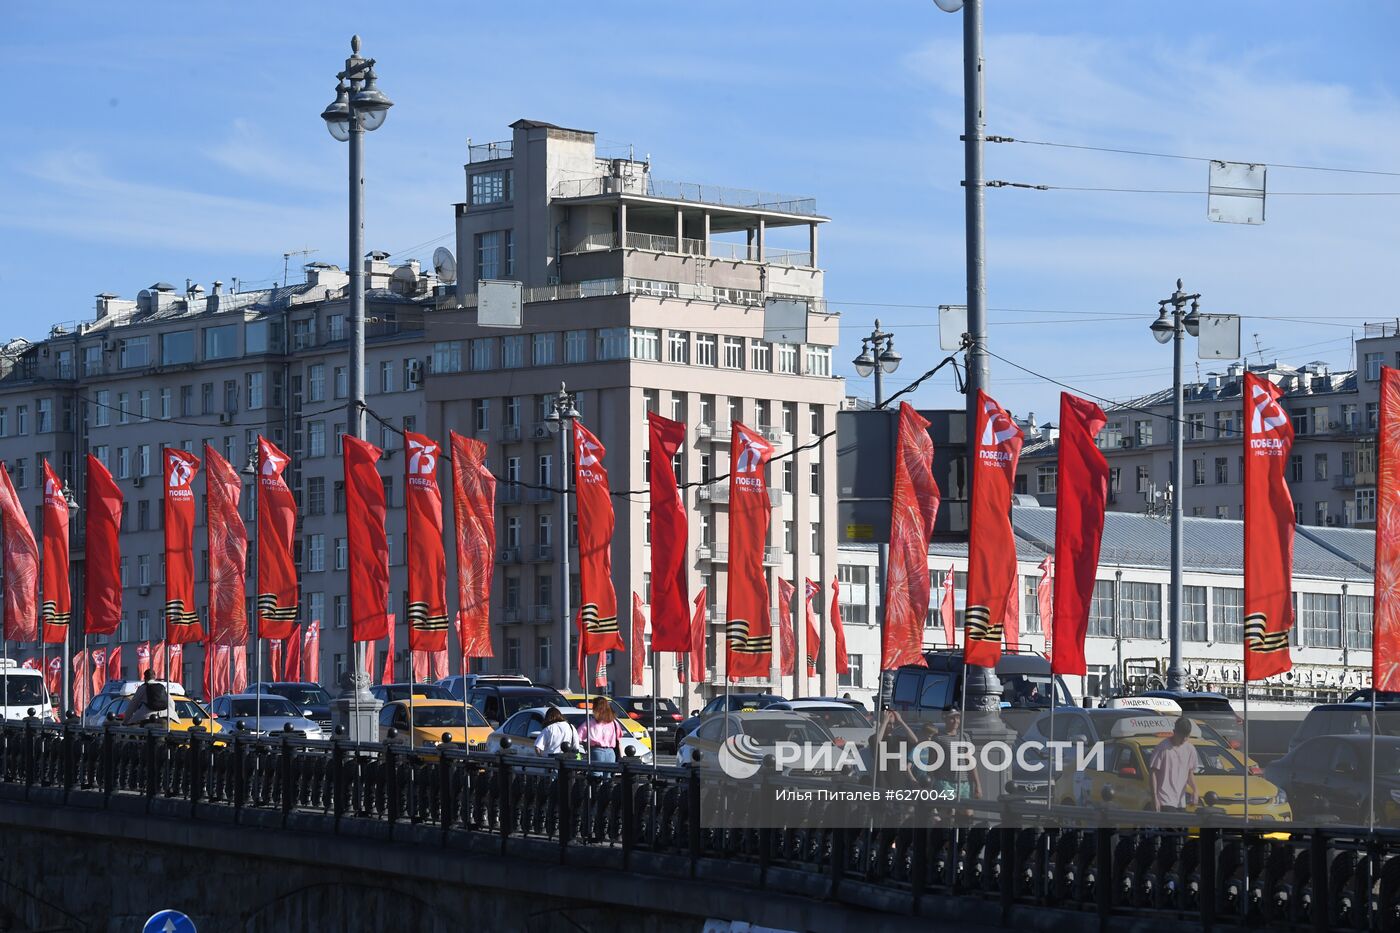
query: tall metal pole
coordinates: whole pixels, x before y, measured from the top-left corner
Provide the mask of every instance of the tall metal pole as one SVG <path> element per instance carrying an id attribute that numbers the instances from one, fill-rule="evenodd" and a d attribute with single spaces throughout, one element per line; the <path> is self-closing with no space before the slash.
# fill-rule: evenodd
<path id="1" fill-rule="evenodd" d="M 349 269 L 349 303 L 350 349 L 349 398 L 347 404 L 347 430 L 356 438 L 365 440 L 364 415 L 365 292 L 363 272 L 364 238 L 364 200 L 363 157 L 364 133 L 361 117 L 352 104 L 349 126 Z M 356 671 L 363 671 L 366 651 L 365 643 L 354 641 L 353 625 L 347 625 L 347 659 L 351 659 Z M 370 695 L 362 677 L 351 680 L 355 685 L 355 700 L 368 700 Z"/>
<path id="2" fill-rule="evenodd" d="M 1183 513 L 1185 424 L 1184 419 L 1183 354 L 1185 331 L 1182 318 L 1184 303 L 1179 285 L 1174 299 L 1173 320 L 1173 459 L 1170 562 L 1170 656 L 1167 674 L 1168 688 L 1174 690 L 1185 689 L 1185 677 L 1182 657 L 1183 651 L 1183 584 L 1182 579 L 1184 547 Z"/>
<path id="3" fill-rule="evenodd" d="M 571 607 L 569 550 L 570 546 L 569 501 L 569 444 L 572 418 L 567 415 L 573 406 L 561 387 L 560 397 L 563 401 L 562 410 L 556 410 L 559 416 L 560 460 L 560 528 L 559 532 L 560 568 L 560 588 L 562 613 L 561 642 L 562 649 L 561 664 L 561 690 L 569 692 L 572 669 L 572 657 L 570 649 Z"/>
<path id="4" fill-rule="evenodd" d="M 964 138 L 965 176 L 967 326 L 972 342 L 967 354 L 967 394 L 968 432 L 973 431 L 976 421 L 976 401 L 978 389 L 985 391 L 989 388 L 989 367 L 986 345 L 987 331 L 985 286 L 983 145 L 984 139 L 982 51 L 982 0 L 965 0 L 963 11 L 964 102 L 965 118 Z M 967 477 L 970 497 L 972 473 L 969 469 Z"/>

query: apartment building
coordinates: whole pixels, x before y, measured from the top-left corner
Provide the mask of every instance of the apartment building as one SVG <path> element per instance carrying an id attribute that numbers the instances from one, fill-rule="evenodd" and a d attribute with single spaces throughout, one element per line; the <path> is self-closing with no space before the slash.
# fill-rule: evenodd
<path id="1" fill-rule="evenodd" d="M 397 427 L 444 438 L 451 429 L 486 441 L 489 467 L 498 475 L 498 563 L 493 592 L 493 658 L 476 665 L 560 683 L 564 667 L 561 546 L 575 534 L 552 491 L 566 482 L 559 438 L 546 429 L 552 398 L 566 382 L 582 421 L 602 440 L 614 490 L 646 489 L 647 410 L 685 421 L 688 435 L 677 465 L 691 517 L 692 592 L 709 591 L 708 683 L 682 688 L 670 656 L 656 673 L 662 691 L 691 705 L 723 689 L 729 422 L 737 419 L 763 430 L 781 453 L 801 448 L 771 466 L 773 513 L 767 557 L 775 605 L 778 578 L 832 580 L 836 574 L 835 489 L 833 429 L 844 386 L 831 372 L 838 316 L 825 305 L 817 249 L 821 217 L 811 199 L 654 179 L 649 162 L 598 151 L 594 133 L 521 120 L 508 140 L 470 147 L 463 202 L 455 207 L 459 275 L 455 285 L 378 251 L 365 257 L 367 296 L 366 384 L 370 439 L 387 450 L 381 467 L 390 504 L 391 610 L 398 618 L 396 669 L 407 677 L 402 459 Z M 37 516 L 39 459 L 50 458 L 82 499 L 84 454 L 91 451 L 108 464 L 127 496 L 123 544 L 125 619 L 113 643 L 127 645 L 161 638 L 162 579 L 160 447 L 177 446 L 200 452 L 206 440 L 241 469 L 263 433 L 292 455 L 290 483 L 299 501 L 298 550 L 303 621 L 320 618 L 323 682 L 337 678 L 345 663 L 346 549 L 340 446 L 348 387 L 347 275 L 335 266 L 313 262 L 303 283 L 254 292 L 156 284 L 131 300 L 101 294 L 92 320 L 55 327 L 47 340 L 0 347 L 0 449 L 27 507 Z M 647 496 L 617 495 L 613 567 L 623 632 L 630 633 L 631 593 L 650 599 Z M 479 282 L 503 280 L 521 283 L 521 326 L 491 327 L 478 322 Z M 772 297 L 806 304 L 807 328 L 800 343 L 764 341 L 764 304 Z M 607 672 L 615 690 L 629 690 L 629 658 L 618 652 Z M 835 690 L 834 658 L 827 638 L 817 684 Z M 74 523 L 74 574 L 82 580 L 82 513 Z M 243 509 L 252 536 L 255 518 L 249 475 Z M 745 682 L 745 689 L 782 688 L 774 675 Z M 198 651 L 186 658 L 185 680 L 197 680 Z M 568 581 L 577 608 L 576 553 Z M 127 647 L 124 670 L 135 674 L 134 649 Z M 202 502 L 196 547 L 205 550 Z M 207 582 L 207 554 L 195 574 Z M 256 563 L 249 549 L 250 593 Z"/>
<path id="2" fill-rule="evenodd" d="M 834 437 L 817 441 L 833 429 L 844 386 L 831 372 L 838 317 L 825 306 L 817 249 L 821 217 L 811 199 L 674 182 L 653 178 L 650 162 L 600 153 L 592 133 L 522 119 L 508 140 L 471 147 L 466 173 L 467 200 L 457 206 L 457 250 L 461 272 L 454 299 L 427 319 L 433 362 L 427 381 L 431 433 L 453 427 L 488 443 L 488 463 L 499 476 L 557 488 L 563 475 L 559 438 L 547 430 L 553 397 L 565 383 L 582 420 L 603 442 L 612 489 L 638 491 L 615 499 L 614 578 L 623 630 L 628 631 L 632 592 L 650 603 L 646 412 L 655 411 L 688 425 L 676 472 L 690 513 L 691 594 L 708 587 L 708 683 L 682 686 L 670 655 L 656 673 L 661 691 L 692 705 L 723 689 L 729 426 L 736 419 L 764 431 L 780 453 L 802 448 L 771 466 L 773 513 L 767 556 L 774 604 L 779 575 L 802 589 L 804 576 L 829 581 L 836 575 L 834 514 Z M 552 491 L 498 486 L 499 563 L 493 609 L 497 656 L 481 669 L 516 671 L 558 683 L 563 642 L 561 545 L 575 542 Z M 522 282 L 522 326 L 502 329 L 478 323 L 479 282 L 501 279 Z M 808 305 L 806 342 L 770 343 L 763 340 L 764 302 L 773 296 L 800 300 Z M 626 660 L 618 654 L 608 674 L 617 689 L 628 689 Z M 743 681 L 740 689 L 782 689 L 776 675 Z M 823 644 L 823 686 L 835 686 L 834 657 Z M 577 606 L 576 555 L 570 559 L 570 606 Z"/>
<path id="3" fill-rule="evenodd" d="M 1184 388 L 1184 487 L 1181 500 L 1187 516 L 1238 519 L 1242 517 L 1242 388 L 1245 368 L 1284 387 L 1283 407 L 1291 414 L 1295 437 L 1287 472 L 1298 524 L 1326 527 L 1373 527 L 1375 516 L 1375 439 L 1378 420 L 1380 371 L 1383 365 L 1400 366 L 1400 324 L 1366 324 L 1363 335 L 1354 342 L 1358 369 L 1337 372 L 1321 361 L 1302 365 L 1233 363 Z M 1109 421 L 1098 440 L 1110 463 L 1109 510 L 1164 515 L 1170 508 L 1174 430 L 1171 387 L 1106 409 Z M 1055 503 L 1057 430 L 1051 424 L 1038 424 L 1033 413 L 1022 422 L 1027 434 L 1017 478 L 1017 492 L 1033 496 L 1043 506 Z"/>

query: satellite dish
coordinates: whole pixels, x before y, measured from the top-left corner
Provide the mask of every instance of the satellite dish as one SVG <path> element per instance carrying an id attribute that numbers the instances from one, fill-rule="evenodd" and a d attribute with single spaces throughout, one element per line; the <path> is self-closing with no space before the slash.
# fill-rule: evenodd
<path id="1" fill-rule="evenodd" d="M 451 251 L 445 247 L 438 247 L 433 254 L 433 266 L 440 281 L 445 284 L 451 284 L 455 282 L 457 275 L 457 268 L 455 259 Z"/>
<path id="2" fill-rule="evenodd" d="M 404 295 L 414 295 L 417 290 L 418 278 L 413 266 L 405 265 L 399 267 L 392 273 L 390 283 L 392 288 Z"/>

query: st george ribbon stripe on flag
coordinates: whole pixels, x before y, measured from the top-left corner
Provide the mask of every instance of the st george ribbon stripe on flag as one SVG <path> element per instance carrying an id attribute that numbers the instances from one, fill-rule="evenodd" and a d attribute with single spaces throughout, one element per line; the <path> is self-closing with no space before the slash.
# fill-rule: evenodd
<path id="1" fill-rule="evenodd" d="M 294 555 L 296 503 L 284 477 L 291 458 L 265 438 L 258 437 L 257 511 L 257 607 L 260 638 L 275 640 L 288 639 L 295 633 L 298 608 L 298 584 Z M 218 641 L 229 644 L 246 641 L 246 636 L 235 641 Z"/>
<path id="2" fill-rule="evenodd" d="M 1288 637 L 1293 623 L 1292 590 L 1291 582 L 1295 512 L 1285 473 L 1294 437 L 1291 419 L 1279 402 L 1283 391 L 1270 381 L 1253 373 L 1244 374 L 1245 465 L 1244 470 L 1244 586 L 1243 596 L 1245 681 L 1260 680 L 1292 669 Z"/>
<path id="3" fill-rule="evenodd" d="M 446 566 L 443 539 L 442 495 L 436 475 L 441 452 L 438 444 L 427 436 L 405 431 L 405 509 L 407 514 L 408 598 L 406 606 L 410 648 L 416 651 L 438 652 L 447 648 L 448 620 L 446 597 Z"/>
<path id="4" fill-rule="evenodd" d="M 969 543 L 969 565 L 964 630 L 966 663 L 994 668 L 1000 657 L 1007 603 L 1017 579 L 1017 558 L 1010 514 L 1016 467 L 1022 445 L 1023 433 L 1000 405 L 979 389 L 977 399 L 977 419 L 971 469 L 973 477 Z"/>
<path id="5" fill-rule="evenodd" d="M 625 650 L 619 624 L 615 591 L 612 576 L 611 550 L 615 519 L 606 469 L 603 462 L 606 450 L 599 440 L 579 420 L 573 422 L 575 489 L 578 520 L 580 609 L 577 617 L 580 634 L 580 651 L 583 656 L 610 650 Z"/>
<path id="6" fill-rule="evenodd" d="M 229 463 L 210 446 L 205 445 L 206 508 L 209 557 L 209 641 L 221 645 L 244 645 L 249 637 L 245 595 L 247 542 L 247 531 L 239 509 L 242 490 L 241 479 Z"/>
<path id="7" fill-rule="evenodd" d="M 1104 453 L 1097 446 L 1096 437 L 1106 424 L 1106 416 L 1097 404 L 1062 392 L 1057 467 L 1055 553 L 1051 614 L 1042 620 L 1054 674 L 1086 675 L 1085 645 L 1104 525 L 1109 469 Z M 1042 564 L 1043 578 L 1037 593 L 1039 599 L 1047 568 Z"/>
<path id="8" fill-rule="evenodd" d="M 204 632 L 196 609 L 193 541 L 195 520 L 194 480 L 202 462 L 194 454 L 180 449 L 164 448 L 162 452 L 165 508 L 164 521 L 164 536 L 166 567 L 165 603 L 164 612 L 167 644 L 184 643 L 203 640 Z"/>
<path id="9" fill-rule="evenodd" d="M 772 647 L 770 597 L 763 562 L 771 508 L 765 477 L 765 468 L 775 448 L 760 433 L 735 420 L 732 424 L 726 624 L 726 675 L 730 677 L 765 677 L 770 674 Z"/>

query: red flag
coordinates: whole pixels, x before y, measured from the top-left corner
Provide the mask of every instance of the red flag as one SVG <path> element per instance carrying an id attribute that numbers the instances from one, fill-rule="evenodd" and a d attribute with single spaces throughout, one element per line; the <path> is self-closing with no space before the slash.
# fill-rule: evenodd
<path id="1" fill-rule="evenodd" d="M 1252 373 L 1245 373 L 1244 564 L 1244 661 L 1246 681 L 1263 679 L 1292 669 L 1288 642 L 1292 621 L 1291 579 L 1295 513 L 1285 474 L 1294 434 L 1290 418 L 1278 402 L 1283 392 L 1277 385 Z"/>
<path id="2" fill-rule="evenodd" d="M 393 614 L 389 614 L 386 634 L 387 640 L 386 655 L 382 671 L 380 684 L 391 684 L 395 682 L 395 635 L 396 621 Z"/>
<path id="3" fill-rule="evenodd" d="M 1042 620 L 1048 644 L 1053 646 L 1052 671 L 1056 674 L 1086 674 L 1085 643 L 1104 524 L 1109 466 L 1095 439 L 1107 420 L 1099 405 L 1063 392 L 1061 396 L 1061 427 L 1057 457 L 1056 532 L 1052 622 L 1056 629 L 1052 633 L 1051 624 Z"/>
<path id="4" fill-rule="evenodd" d="M 183 684 L 183 644 L 178 643 L 174 644 L 167 644 L 164 649 L 164 653 L 168 659 L 167 664 L 167 674 L 169 678 Z"/>
<path id="5" fill-rule="evenodd" d="M 73 653 L 71 678 L 72 692 L 72 708 L 80 713 L 85 711 L 91 699 L 91 687 L 87 652 L 79 650 Z"/>
<path id="6" fill-rule="evenodd" d="M 110 680 L 122 680 L 122 647 L 119 645 L 112 648 L 108 654 L 106 663 L 107 669 L 107 678 Z"/>
<path id="7" fill-rule="evenodd" d="M 932 475 L 933 445 L 928 433 L 929 422 L 905 402 L 900 407 L 892 506 L 888 568 L 886 580 L 881 670 L 890 670 L 906 665 L 926 666 L 922 649 L 924 629 L 930 602 L 930 583 L 928 571 L 928 551 L 942 494 Z"/>
<path id="8" fill-rule="evenodd" d="M 484 463 L 486 444 L 451 432 L 454 522 L 459 606 L 457 619 L 459 640 L 463 658 L 493 656 L 490 632 L 489 607 L 494 561 L 495 532 L 494 511 L 496 481 Z M 567 540 L 567 529 L 560 533 Z"/>
<path id="9" fill-rule="evenodd" d="M 686 663 L 680 667 L 680 682 L 702 683 L 706 678 L 706 618 L 707 588 L 702 586 L 693 601 L 694 608 L 690 625 L 690 638 L 687 649 L 688 657 Z"/>
<path id="10" fill-rule="evenodd" d="M 123 501 L 123 496 L 107 469 L 98 458 L 90 454 L 86 458 L 87 471 L 85 502 L 84 632 L 89 635 L 114 634 L 119 626 L 122 608 L 122 590 L 120 576 L 120 547 L 119 534 Z"/>
<path id="11" fill-rule="evenodd" d="M 0 465 L 0 546 L 3 550 L 3 636 L 8 641 L 37 641 L 39 637 L 38 612 L 38 593 L 39 573 L 37 544 L 7 470 Z"/>
<path id="12" fill-rule="evenodd" d="M 940 603 L 940 615 L 945 637 L 945 643 L 951 646 L 956 645 L 955 625 L 956 619 L 955 592 L 955 567 L 951 564 L 943 580 L 942 597 Z"/>
<path id="13" fill-rule="evenodd" d="M 296 628 L 293 633 L 284 643 L 284 665 L 282 675 L 284 680 L 294 682 L 302 681 L 302 663 L 303 653 L 301 643 L 304 629 Z"/>
<path id="14" fill-rule="evenodd" d="M 1017 463 L 1022 445 L 1022 433 L 1008 413 L 979 389 L 977 401 L 976 443 L 972 471 L 968 585 L 964 632 L 966 663 L 994 668 L 1000 656 L 1006 605 L 1016 582 L 1017 570 L 1015 543 L 1010 520 L 1010 509 Z"/>
<path id="15" fill-rule="evenodd" d="M 771 666 L 772 641 L 768 584 L 764 567 L 765 547 L 769 528 L 771 506 L 765 479 L 766 466 L 775 448 L 760 434 L 735 420 L 732 424 L 731 447 L 726 639 L 726 674 L 730 677 L 768 677 Z"/>
<path id="16" fill-rule="evenodd" d="M 284 477 L 290 458 L 268 440 L 260 436 L 258 441 L 257 548 L 257 608 L 260 638 L 277 640 L 291 638 L 297 629 L 298 584 L 294 558 L 296 503 Z"/>
<path id="17" fill-rule="evenodd" d="M 838 674 L 849 674 L 850 670 L 843 623 L 841 615 L 839 599 L 839 580 L 834 579 L 832 583 L 832 597 L 830 607 L 830 615 L 832 627 L 836 669 Z"/>
<path id="18" fill-rule="evenodd" d="M 163 452 L 164 470 L 164 533 L 166 568 L 165 573 L 166 602 L 165 607 L 166 640 L 175 643 L 202 640 L 204 633 L 195 607 L 193 530 L 195 523 L 195 504 L 192 485 L 201 461 L 193 454 L 179 449 L 165 448 Z"/>
<path id="19" fill-rule="evenodd" d="M 1400 691 L 1400 370 L 1382 367 L 1379 391 L 1379 425 L 1377 449 L 1377 489 L 1374 572 L 1373 655 L 1373 688 L 1377 690 Z"/>
<path id="20" fill-rule="evenodd" d="M 206 463 L 206 486 L 207 540 L 209 555 L 209 609 L 210 637 L 217 644 L 246 644 L 248 637 L 246 583 L 247 531 L 239 510 L 242 488 L 240 477 L 223 456 L 206 443 L 204 448 Z"/>
<path id="21" fill-rule="evenodd" d="M 1012 588 L 1007 603 L 1003 622 L 1004 634 L 1004 642 L 1007 650 L 1018 650 L 1020 632 L 1019 628 L 1020 608 L 1020 583 L 1019 578 Z"/>
<path id="22" fill-rule="evenodd" d="M 796 590 L 795 586 L 785 578 L 780 577 L 778 581 L 778 601 L 779 605 L 778 618 L 780 641 L 780 676 L 793 676 L 796 671 L 796 662 L 795 625 L 792 613 L 792 598 Z"/>
<path id="23" fill-rule="evenodd" d="M 447 644 L 448 619 L 446 599 L 446 574 L 443 535 L 442 496 L 437 477 L 437 466 L 441 453 L 439 445 L 424 435 L 405 431 L 405 502 L 407 529 L 408 595 L 406 608 L 410 649 L 425 651 L 443 650 Z"/>
<path id="24" fill-rule="evenodd" d="M 597 662 L 594 683 L 595 687 L 606 688 L 608 684 L 606 672 L 606 662 L 607 656 L 606 652 L 599 652 L 597 656 Z"/>
<path id="25" fill-rule="evenodd" d="M 429 669 L 429 652 L 420 650 L 411 650 L 412 679 L 416 682 L 422 682 L 427 681 Z"/>
<path id="26" fill-rule="evenodd" d="M 47 690 L 54 704 L 61 707 L 63 698 L 62 689 L 63 660 L 61 655 L 57 654 L 47 659 L 47 665 L 44 677 Z"/>
<path id="27" fill-rule="evenodd" d="M 574 425 L 574 452 L 575 488 L 578 516 L 580 608 L 580 642 L 584 654 L 592 654 L 606 650 L 625 650 L 617 614 L 616 596 L 612 578 L 611 549 L 615 518 L 608 485 L 608 475 L 602 461 L 607 451 L 594 435 L 576 419 Z"/>
<path id="28" fill-rule="evenodd" d="M 213 690 L 215 660 L 217 653 L 217 647 L 207 638 L 202 644 L 204 657 L 202 681 L 203 697 L 206 703 L 214 698 Z"/>
<path id="29" fill-rule="evenodd" d="M 1053 555 L 1047 555 L 1039 566 L 1041 578 L 1037 586 L 1037 604 L 1044 640 L 1046 657 L 1053 658 L 1053 585 L 1054 563 Z"/>
<path id="30" fill-rule="evenodd" d="M 632 684 L 639 687 L 644 685 L 645 652 L 645 630 L 646 620 L 640 595 L 633 591 L 632 627 L 630 651 Z M 653 640 L 655 636 L 653 631 Z"/>
<path id="31" fill-rule="evenodd" d="M 319 645 L 320 619 L 311 619 L 303 631 L 302 644 L 302 675 L 308 683 L 318 683 L 320 679 L 319 668 Z"/>
<path id="32" fill-rule="evenodd" d="M 374 674 L 374 664 L 376 656 L 376 647 L 374 642 L 364 642 L 364 669 L 367 676 L 372 681 Z"/>
<path id="33" fill-rule="evenodd" d="M 90 654 L 91 674 L 91 691 L 93 695 L 99 694 L 105 685 L 107 678 L 107 670 L 106 666 L 107 652 L 106 648 L 93 648 Z"/>
<path id="34" fill-rule="evenodd" d="M 377 468 L 381 449 L 345 433 L 343 437 L 343 448 L 349 557 L 349 603 L 353 641 L 373 641 L 383 638 L 391 631 L 387 610 L 389 585 L 388 548 L 385 528 L 386 502 L 383 483 Z"/>
<path id="35" fill-rule="evenodd" d="M 152 670 L 161 680 L 164 676 L 163 668 L 157 673 L 151 661 L 151 646 L 149 641 L 138 643 L 135 647 L 135 652 L 138 678 L 144 678 L 145 671 Z"/>
<path id="36" fill-rule="evenodd" d="M 817 602 L 822 594 L 821 584 L 805 577 L 805 588 L 806 646 L 806 665 L 807 675 L 810 679 L 816 675 L 821 648 L 821 639 L 816 610 Z"/>
<path id="37" fill-rule="evenodd" d="M 268 640 L 268 670 L 267 675 L 269 679 L 275 679 L 279 677 L 283 669 L 283 654 L 284 642 L 280 640 Z M 260 650 L 260 646 L 254 645 L 254 651 Z"/>
<path id="38" fill-rule="evenodd" d="M 685 438 L 685 424 L 649 412 L 649 495 L 651 542 L 651 592 L 650 603 L 653 651 L 687 651 L 689 646 L 689 597 L 687 563 L 688 524 L 684 501 L 679 491 L 674 468 L 674 460 Z"/>
<path id="39" fill-rule="evenodd" d="M 38 671 L 41 663 L 37 657 L 30 657 L 23 660 L 20 665 L 21 668 L 27 670 Z"/>
<path id="40" fill-rule="evenodd" d="M 42 636 L 43 642 L 63 644 L 67 641 L 72 612 L 69 569 L 69 528 L 70 516 L 62 482 L 48 461 L 43 460 L 44 483 L 41 526 L 43 544 L 41 617 L 43 626 Z"/>
<path id="41" fill-rule="evenodd" d="M 236 694 L 247 692 L 247 648 L 243 645 L 230 646 L 232 662 L 232 672 L 228 686 L 228 692 Z"/>

